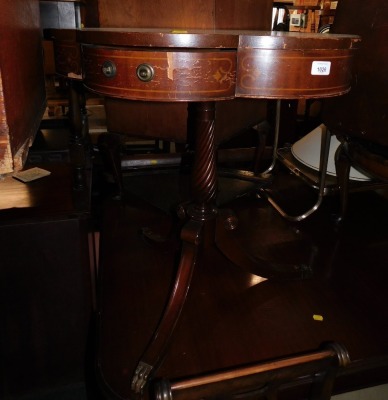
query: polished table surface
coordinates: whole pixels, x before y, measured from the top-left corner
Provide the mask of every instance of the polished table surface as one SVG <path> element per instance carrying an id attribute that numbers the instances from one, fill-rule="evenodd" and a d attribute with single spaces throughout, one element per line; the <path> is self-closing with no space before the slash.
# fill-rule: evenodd
<path id="1" fill-rule="evenodd" d="M 348 224 L 340 232 L 330 219 L 335 202 L 330 199 L 309 219 L 298 224 L 287 222 L 265 201 L 245 197 L 227 204 L 236 211 L 240 221 L 242 236 L 237 244 L 258 248 L 265 246 L 272 259 L 304 257 L 308 262 L 309 251 L 316 255 L 309 258 L 315 274 L 308 280 L 265 281 L 233 265 L 215 248 L 201 252 L 184 309 L 166 356 L 155 374 L 156 378 L 176 379 L 294 354 L 318 348 L 323 342 L 336 341 L 346 345 L 353 364 L 343 370 L 337 380 L 335 391 L 350 390 L 387 381 L 388 329 L 388 313 L 385 283 L 387 278 L 387 264 L 386 199 L 373 193 L 360 193 L 353 198 Z M 123 206 L 112 202 L 108 208 L 102 231 L 102 250 L 101 257 L 102 283 L 99 370 L 103 384 L 114 399 L 114 393 L 124 398 L 129 397 L 131 375 L 159 320 L 174 274 L 175 249 L 179 247 L 173 236 L 166 246 L 145 240 L 139 233 L 145 227 L 155 230 L 164 236 L 174 222 L 165 214 L 156 208 L 148 207 L 142 198 L 136 203 L 136 197 Z M 144 198 L 160 191 L 167 185 L 163 177 L 128 177 L 127 186 L 132 192 L 136 192 L 137 180 L 147 179 L 150 187 Z M 229 190 L 230 183 L 223 183 L 221 190 Z M 315 314 L 323 317 L 322 321 L 313 319 Z M 301 186 L 295 186 L 292 192 L 298 192 Z M 365 212 L 358 213 L 360 206 Z"/>
<path id="2" fill-rule="evenodd" d="M 90 188 L 80 191 L 73 190 L 73 183 L 72 168 L 69 163 L 45 163 L 26 164 L 24 169 L 27 170 L 34 167 L 37 167 L 49 172 L 49 175 L 31 182 L 25 183 L 12 177 L 11 175 L 3 176 L 0 182 L 0 203 L 1 223 L 7 224 L 11 221 L 19 221 L 23 219 L 46 218 L 44 219 L 57 218 L 76 218 L 77 216 L 86 215 L 90 212 Z"/>
<path id="3" fill-rule="evenodd" d="M 26 184 L 10 176 L 2 176 L 0 183 L 0 286 L 1 297 L 0 314 L 2 328 L 0 332 L 1 373 L 0 399 L 41 398 L 42 393 L 55 392 L 84 381 L 85 349 L 92 309 L 92 294 L 90 276 L 90 194 L 89 190 L 73 191 L 73 172 L 71 164 L 57 161 L 26 164 L 25 169 L 38 166 L 51 174 Z"/>

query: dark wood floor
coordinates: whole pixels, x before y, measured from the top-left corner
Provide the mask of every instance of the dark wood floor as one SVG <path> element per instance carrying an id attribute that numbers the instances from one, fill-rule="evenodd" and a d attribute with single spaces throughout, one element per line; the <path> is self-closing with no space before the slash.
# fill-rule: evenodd
<path id="1" fill-rule="evenodd" d="M 297 223 L 287 222 L 264 200 L 240 190 L 240 183 L 223 179 L 220 183 L 221 209 L 227 207 L 237 214 L 239 225 L 232 239 L 239 250 L 256 258 L 283 265 L 304 265 L 312 273 L 305 279 L 264 281 L 233 263 L 214 245 L 201 251 L 181 319 L 165 358 L 156 372 L 156 377 L 179 378 L 317 349 L 323 342 L 336 341 L 346 345 L 353 363 L 341 373 L 335 391 L 339 392 L 388 381 L 388 308 L 386 284 L 388 276 L 387 193 L 364 192 L 351 195 L 349 212 L 343 226 L 333 223 L 333 215 L 337 212 L 338 200 L 337 196 L 327 197 L 318 211 L 305 221 Z M 182 177 L 162 175 L 126 178 L 125 184 L 129 194 L 125 202 L 109 201 L 104 205 L 104 221 L 101 227 L 101 326 L 98 352 L 100 371 L 105 387 L 124 397 L 129 393 L 131 375 L 158 322 L 172 284 L 179 254 L 177 219 L 169 211 L 188 195 Z M 314 199 L 315 194 L 281 170 L 273 186 L 280 194 L 285 207 L 298 211 Z M 161 242 L 150 242 L 141 233 L 144 228 L 150 229 L 166 239 Z M 322 316 L 322 321 L 314 320 L 315 315 Z"/>

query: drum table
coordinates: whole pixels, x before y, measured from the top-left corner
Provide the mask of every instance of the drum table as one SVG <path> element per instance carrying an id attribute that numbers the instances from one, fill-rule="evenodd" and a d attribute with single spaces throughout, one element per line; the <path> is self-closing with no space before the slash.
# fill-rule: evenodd
<path id="1" fill-rule="evenodd" d="M 102 95 L 137 101 L 177 102 L 184 101 L 190 102 L 189 113 L 190 122 L 195 124 L 195 158 L 192 173 L 192 196 L 190 204 L 185 207 L 186 222 L 181 231 L 182 249 L 174 287 L 160 322 L 133 375 L 132 390 L 137 393 L 141 392 L 163 356 L 185 301 L 193 271 L 199 246 L 215 245 L 230 259 L 253 273 L 266 278 L 289 277 L 302 277 L 307 273 L 300 265 L 273 265 L 262 258 L 245 256 L 233 250 L 233 232 L 238 222 L 232 213 L 218 210 L 215 204 L 217 189 L 216 160 L 214 139 L 215 102 L 241 97 L 267 99 L 294 99 L 321 98 L 341 95 L 349 91 L 352 77 L 352 59 L 360 41 L 360 37 L 349 35 L 329 35 L 280 32 L 240 31 L 223 30 L 187 31 L 135 29 L 116 29 L 90 28 L 76 31 L 76 40 L 82 48 L 82 72 L 84 84 L 87 89 Z M 62 49 L 62 65 L 66 48 L 59 39 L 56 44 Z"/>

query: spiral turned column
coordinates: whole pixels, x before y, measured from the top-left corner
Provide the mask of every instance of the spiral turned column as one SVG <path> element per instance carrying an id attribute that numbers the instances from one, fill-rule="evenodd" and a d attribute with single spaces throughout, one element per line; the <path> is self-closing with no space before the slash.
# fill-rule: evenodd
<path id="1" fill-rule="evenodd" d="M 192 179 L 191 184 L 193 204 L 188 210 L 189 216 L 194 219 L 204 221 L 214 218 L 217 212 L 215 204 L 217 189 L 215 138 L 215 102 L 199 102 L 191 105 L 189 110 L 190 116 L 189 121 L 193 124 L 194 128 L 193 134 L 195 143 L 195 156 L 192 174 Z"/>

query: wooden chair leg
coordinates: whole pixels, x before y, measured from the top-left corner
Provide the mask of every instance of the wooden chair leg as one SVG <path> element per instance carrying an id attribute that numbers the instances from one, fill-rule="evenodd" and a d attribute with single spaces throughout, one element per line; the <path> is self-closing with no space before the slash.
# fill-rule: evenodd
<path id="1" fill-rule="evenodd" d="M 342 143 L 338 148 L 335 154 L 335 163 L 340 199 L 340 207 L 339 214 L 336 218 L 336 222 L 340 223 L 344 220 L 348 205 L 349 189 L 349 179 L 351 164 L 349 159 L 345 152 L 344 147 L 347 143 Z"/>
<path id="2" fill-rule="evenodd" d="M 121 168 L 121 145 L 120 136 L 116 134 L 108 133 L 106 134 L 101 134 L 98 140 L 98 144 L 102 159 L 106 170 L 110 172 L 117 187 L 117 197 L 122 198 L 124 191 L 123 184 L 123 180 Z"/>
<path id="3" fill-rule="evenodd" d="M 69 96 L 69 119 L 71 136 L 70 143 L 70 153 L 71 159 L 74 169 L 74 181 L 73 185 L 75 189 L 80 190 L 85 189 L 86 185 L 85 171 L 87 164 L 87 148 L 86 144 L 88 133 L 88 121 L 86 109 L 86 103 L 84 90 L 81 82 L 76 80 L 69 80 L 68 84 Z"/>
<path id="4" fill-rule="evenodd" d="M 257 136 L 257 146 L 256 146 L 254 158 L 253 163 L 253 168 L 252 168 L 255 175 L 258 175 L 260 172 L 261 163 L 262 161 L 265 148 L 267 142 L 268 126 L 263 124 L 262 130 L 260 126 L 258 129 Z"/>

